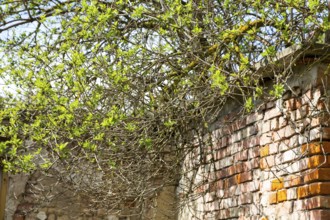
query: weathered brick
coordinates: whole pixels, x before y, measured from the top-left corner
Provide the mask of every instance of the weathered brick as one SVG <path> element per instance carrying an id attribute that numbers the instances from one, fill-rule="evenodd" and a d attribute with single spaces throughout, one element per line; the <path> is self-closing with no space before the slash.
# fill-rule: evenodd
<path id="1" fill-rule="evenodd" d="M 255 147 L 248 149 L 248 158 L 251 159 L 255 158 L 260 156 L 260 151 L 258 147 Z"/>
<path id="2" fill-rule="evenodd" d="M 310 104 L 312 101 L 312 92 L 313 91 L 309 90 L 307 92 L 302 95 L 302 99 L 300 100 L 302 100 L 302 104 L 304 105 L 306 104 Z"/>
<path id="3" fill-rule="evenodd" d="M 270 129 L 273 131 L 278 130 L 279 127 L 278 118 L 273 118 L 275 119 L 271 119 L 270 122 Z"/>
<path id="4" fill-rule="evenodd" d="M 288 125 L 282 128 L 277 131 L 273 132 L 274 136 L 274 141 L 276 141 L 286 138 L 292 137 L 296 132 L 294 128 L 291 127 L 293 126 Z"/>
<path id="5" fill-rule="evenodd" d="M 251 181 L 240 184 L 241 192 L 243 193 L 250 192 L 254 192 L 259 190 L 260 189 L 260 185 L 259 181 L 253 180 L 255 181 Z"/>
<path id="6" fill-rule="evenodd" d="M 253 126 L 249 126 L 247 129 L 247 135 L 249 136 L 256 135 L 258 132 L 258 126 L 254 125 Z"/>
<path id="7" fill-rule="evenodd" d="M 270 130 L 271 121 L 269 120 L 265 121 L 261 121 L 259 124 L 260 129 L 259 127 L 259 130 L 261 131 L 261 135 L 263 133 L 269 132 L 271 129 Z"/>
<path id="8" fill-rule="evenodd" d="M 330 197 L 328 196 L 317 196 L 313 197 L 306 199 L 306 202 L 305 209 L 313 209 L 326 208 L 330 208 Z"/>
<path id="9" fill-rule="evenodd" d="M 277 178 L 271 181 L 271 190 L 273 191 L 282 189 L 284 186 L 284 181 L 283 177 L 279 177 L 281 178 Z"/>
<path id="10" fill-rule="evenodd" d="M 290 175 L 286 177 L 284 183 L 284 187 L 287 188 L 295 186 L 298 186 L 303 184 L 303 179 L 301 175 L 300 174 L 298 175 Z"/>
<path id="11" fill-rule="evenodd" d="M 310 130 L 309 134 L 305 134 L 308 135 L 309 135 L 309 140 L 312 141 L 318 140 L 322 139 L 323 141 L 326 140 L 330 140 L 330 128 L 324 127 L 326 128 L 317 128 L 319 127 L 315 128 L 311 130 Z"/>
<path id="12" fill-rule="evenodd" d="M 313 170 L 307 174 L 304 178 L 304 182 L 306 183 L 318 181 L 330 181 L 330 168 L 319 168 L 314 170 Z"/>
<path id="13" fill-rule="evenodd" d="M 311 158 L 306 158 L 307 162 L 308 168 L 325 167 L 330 167 L 330 155 L 315 155 L 313 156 L 309 157 Z"/>
<path id="14" fill-rule="evenodd" d="M 282 116 L 282 112 L 278 110 L 280 109 L 276 108 L 272 108 L 272 109 L 265 111 L 265 115 L 263 120 L 267 120 L 280 116 Z"/>
<path id="15" fill-rule="evenodd" d="M 261 187 L 261 192 L 264 192 L 271 191 L 272 186 L 272 182 L 267 180 L 263 181 L 260 183 Z"/>
<path id="16" fill-rule="evenodd" d="M 244 161 L 248 159 L 248 151 L 246 150 L 242 151 L 241 151 L 235 154 L 234 157 L 234 161 Z"/>
<path id="17" fill-rule="evenodd" d="M 246 124 L 248 125 L 253 123 L 257 121 L 262 119 L 263 117 L 263 115 L 256 112 L 256 113 L 249 114 L 246 118 Z"/>
<path id="18" fill-rule="evenodd" d="M 289 99 L 285 101 L 284 100 L 283 106 L 284 108 L 290 111 L 291 111 L 296 109 L 295 100 L 296 99 L 292 98 L 290 99 Z"/>
<path id="19" fill-rule="evenodd" d="M 303 105 L 305 106 L 302 106 L 296 110 L 295 109 L 296 113 L 296 120 L 299 120 L 306 117 L 308 115 L 309 111 L 309 106 L 307 105 Z"/>
<path id="20" fill-rule="evenodd" d="M 278 120 L 278 128 L 281 128 L 287 125 L 288 124 L 288 120 L 284 117 L 279 117 Z"/>
<path id="21" fill-rule="evenodd" d="M 277 192 L 273 192 L 269 193 L 269 204 L 276 204 L 277 202 Z"/>
<path id="22" fill-rule="evenodd" d="M 260 136 L 260 145 L 264 145 L 269 144 L 273 142 L 273 137 L 272 132 L 268 132 L 263 134 Z"/>
<path id="23" fill-rule="evenodd" d="M 247 204 L 253 203 L 252 202 L 252 193 L 248 193 L 250 192 L 239 195 L 238 200 L 238 205 Z"/>
<path id="24" fill-rule="evenodd" d="M 330 219 L 330 210 L 314 210 L 310 211 L 310 220 L 326 220 Z"/>
<path id="25" fill-rule="evenodd" d="M 237 185 L 237 180 L 236 176 L 231 176 L 233 177 L 230 177 L 224 180 L 224 188 L 227 189 L 232 186 L 235 185 Z"/>
<path id="26" fill-rule="evenodd" d="M 295 187 L 293 188 L 291 188 L 287 189 L 287 200 L 292 200 L 297 199 L 297 188 Z"/>
<path id="27" fill-rule="evenodd" d="M 270 155 L 275 154 L 279 151 L 278 150 L 279 143 L 273 143 L 269 144 L 269 153 Z"/>
<path id="28" fill-rule="evenodd" d="M 301 186 L 297 188 L 297 195 L 298 199 L 304 198 L 310 195 L 309 192 L 309 186 L 307 185 L 303 185 L 305 186 Z"/>
<path id="29" fill-rule="evenodd" d="M 287 193 L 286 189 L 281 189 L 283 190 L 279 190 L 277 193 L 277 202 L 282 202 L 287 200 Z"/>
<path id="30" fill-rule="evenodd" d="M 236 181 L 237 183 L 241 183 L 246 182 L 252 180 L 252 172 L 250 171 L 248 172 L 246 172 L 238 174 L 234 177 L 236 177 Z"/>
<path id="31" fill-rule="evenodd" d="M 265 146 L 260 148 L 260 156 L 263 157 L 270 155 L 269 154 L 269 145 L 265 145 Z"/>
<path id="32" fill-rule="evenodd" d="M 263 171 L 264 170 L 268 169 L 274 166 L 275 164 L 275 158 L 272 154 L 271 156 L 265 157 L 260 159 L 260 167 Z"/>
<path id="33" fill-rule="evenodd" d="M 246 118 L 240 118 L 242 119 L 235 120 L 235 121 L 231 123 L 231 127 L 232 131 L 236 131 L 241 129 L 245 127 L 246 125 Z"/>
<path id="34" fill-rule="evenodd" d="M 326 195 L 330 194 L 330 183 L 313 183 L 311 184 L 300 187 L 299 186 L 297 191 L 298 195 L 298 198 L 303 198 L 311 196 L 320 195 Z"/>
<path id="35" fill-rule="evenodd" d="M 313 143 L 309 143 L 302 145 L 301 150 L 302 153 L 308 155 L 321 154 L 326 153 L 330 153 L 330 142 L 321 142 L 323 143 L 317 142 L 311 142 Z"/>
<path id="36" fill-rule="evenodd" d="M 280 155 L 279 156 L 280 160 L 281 158 L 280 162 L 283 163 L 291 162 L 291 161 L 300 159 L 301 155 L 300 153 L 300 149 L 296 148 L 286 151 Z"/>

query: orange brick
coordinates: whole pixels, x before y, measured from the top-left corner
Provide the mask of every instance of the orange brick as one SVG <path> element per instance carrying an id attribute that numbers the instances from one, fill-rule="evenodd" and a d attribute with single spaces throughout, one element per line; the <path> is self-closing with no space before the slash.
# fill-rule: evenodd
<path id="1" fill-rule="evenodd" d="M 323 181 L 330 180 L 330 168 L 319 168 L 315 170 L 314 170 L 307 174 L 304 178 L 304 182 L 306 183 L 318 181 Z"/>
<path id="2" fill-rule="evenodd" d="M 330 142 L 321 142 L 323 143 L 317 142 L 312 142 L 314 143 L 305 144 L 301 147 L 301 151 L 303 154 L 310 155 L 321 154 L 326 153 L 330 153 Z"/>
<path id="3" fill-rule="evenodd" d="M 287 193 L 286 189 L 282 189 L 284 190 L 279 190 L 277 193 L 277 200 L 278 202 L 282 202 L 287 200 Z"/>
<path id="4" fill-rule="evenodd" d="M 238 183 L 241 183 L 246 182 L 252 180 L 252 172 L 250 171 L 248 172 L 242 173 L 235 175 L 236 179 L 237 184 Z"/>
<path id="5" fill-rule="evenodd" d="M 274 204 L 277 203 L 277 192 L 273 192 L 269 194 L 269 202 L 270 204 Z"/>
<path id="6" fill-rule="evenodd" d="M 309 185 L 309 189 L 308 189 L 310 194 L 313 195 L 330 195 L 330 183 L 313 183 Z"/>
<path id="7" fill-rule="evenodd" d="M 264 216 L 259 219 L 261 220 L 268 220 L 268 218 Z"/>
<path id="8" fill-rule="evenodd" d="M 315 155 L 309 158 L 307 158 L 307 160 L 308 168 L 325 167 L 330 167 L 330 155 Z"/>
<path id="9" fill-rule="evenodd" d="M 298 199 L 307 197 L 309 195 L 309 191 L 308 190 L 309 186 L 307 185 L 299 187 L 298 186 L 297 193 Z"/>
<path id="10" fill-rule="evenodd" d="M 278 178 L 271 181 L 271 190 L 273 191 L 281 189 L 284 187 L 284 182 L 282 177 L 280 178 Z"/>
<path id="11" fill-rule="evenodd" d="M 269 154 L 269 145 L 265 145 L 265 146 L 260 148 L 260 156 L 263 157 L 270 155 Z"/>

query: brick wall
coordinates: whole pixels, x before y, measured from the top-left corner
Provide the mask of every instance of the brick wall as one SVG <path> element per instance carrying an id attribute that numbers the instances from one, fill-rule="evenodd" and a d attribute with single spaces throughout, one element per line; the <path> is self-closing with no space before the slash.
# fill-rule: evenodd
<path id="1" fill-rule="evenodd" d="M 245 116 L 240 116 L 232 113 L 224 115 L 216 123 L 211 135 L 212 141 L 209 148 L 201 150 L 197 145 L 195 150 L 188 155 L 184 164 L 186 175 L 182 177 L 178 191 L 179 196 L 183 195 L 179 219 L 264 219 L 312 219 L 330 219 L 330 136 L 328 91 L 327 76 L 324 74 L 326 67 L 320 64 L 309 68 L 301 66 L 295 70 L 293 76 L 288 82 L 288 89 L 281 99 L 264 102 L 255 109 L 255 111 Z M 205 159 L 200 159 L 203 154 Z"/>

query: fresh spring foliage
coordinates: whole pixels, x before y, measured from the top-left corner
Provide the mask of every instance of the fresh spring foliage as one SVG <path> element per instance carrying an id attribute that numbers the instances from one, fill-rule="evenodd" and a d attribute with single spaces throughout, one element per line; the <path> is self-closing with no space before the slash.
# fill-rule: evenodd
<path id="1" fill-rule="evenodd" d="M 329 27 L 325 0 L 228 0 L 224 1 L 210 0 L 189 0 L 121 1 L 103 0 L 82 1 L 62 0 L 31 0 L 27 1 L 1 0 L 0 5 L 0 73 L 2 80 L 11 89 L 2 91 L 0 117 L 3 122 L 1 126 L 1 135 L 9 139 L 0 143 L 1 164 L 10 172 L 31 171 L 37 169 L 69 176 L 73 173 L 79 173 L 81 178 L 67 180 L 77 189 L 89 196 L 98 198 L 98 204 L 109 205 L 112 201 L 149 197 L 161 186 L 174 183 L 179 179 L 181 163 L 186 152 L 194 149 L 193 139 L 206 133 L 228 99 L 234 98 L 248 111 L 253 110 L 254 99 L 269 95 L 278 98 L 284 90 L 284 84 L 290 68 L 279 73 L 274 71 L 276 82 L 270 94 L 264 94 L 262 73 L 256 71 L 256 63 L 262 61 L 273 62 L 277 51 L 294 44 L 302 44 L 307 47 L 318 40 Z M 98 173 L 103 178 L 91 180 L 90 173 Z"/>

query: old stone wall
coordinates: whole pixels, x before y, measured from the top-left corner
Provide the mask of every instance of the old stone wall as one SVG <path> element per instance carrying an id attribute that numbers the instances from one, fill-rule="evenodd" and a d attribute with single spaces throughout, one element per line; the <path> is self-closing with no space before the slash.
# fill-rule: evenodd
<path id="1" fill-rule="evenodd" d="M 309 219 L 330 219 L 330 154 L 329 95 L 326 71 L 326 65 L 319 64 L 309 68 L 302 66 L 295 69 L 293 76 L 288 83 L 286 91 L 281 99 L 265 102 L 258 106 L 253 113 L 243 116 L 233 113 L 225 114 L 216 124 L 212 136 L 212 143 L 207 150 L 198 148 L 187 156 L 183 169 L 187 171 L 181 182 L 178 195 L 190 195 L 190 199 L 181 198 L 182 207 L 179 216 L 179 220 L 206 219 L 298 219 L 302 220 Z M 204 154 L 206 158 L 199 158 Z"/>

